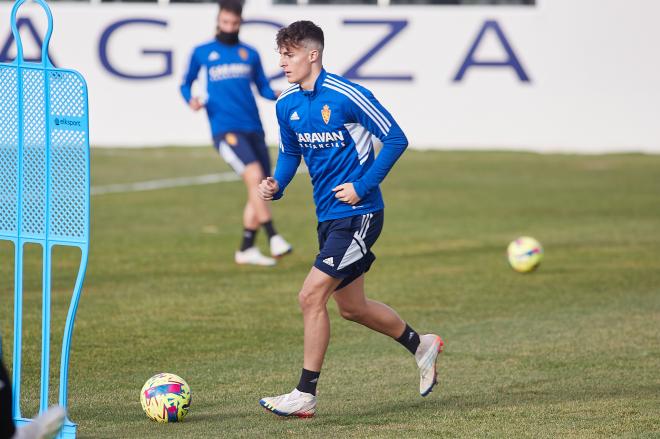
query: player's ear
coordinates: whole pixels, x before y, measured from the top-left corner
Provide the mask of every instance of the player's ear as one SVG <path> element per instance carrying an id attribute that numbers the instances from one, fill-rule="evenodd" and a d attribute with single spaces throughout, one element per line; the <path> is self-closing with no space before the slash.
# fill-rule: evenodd
<path id="1" fill-rule="evenodd" d="M 309 53 L 309 59 L 311 63 L 318 61 L 319 57 L 319 51 L 317 50 L 311 50 Z"/>

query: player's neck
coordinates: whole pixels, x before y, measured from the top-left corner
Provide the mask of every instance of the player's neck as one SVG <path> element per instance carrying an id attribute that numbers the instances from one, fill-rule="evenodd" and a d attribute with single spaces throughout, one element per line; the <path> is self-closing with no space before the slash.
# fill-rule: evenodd
<path id="1" fill-rule="evenodd" d="M 314 90 L 315 83 L 319 76 L 322 70 L 322 66 L 317 66 L 319 67 L 313 65 L 310 74 L 299 83 L 302 90 L 310 91 Z"/>

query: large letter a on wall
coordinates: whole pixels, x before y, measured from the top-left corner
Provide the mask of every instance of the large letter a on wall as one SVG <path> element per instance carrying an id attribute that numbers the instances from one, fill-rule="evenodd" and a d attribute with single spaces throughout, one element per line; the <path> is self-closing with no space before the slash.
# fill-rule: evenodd
<path id="1" fill-rule="evenodd" d="M 20 33 L 22 28 L 27 28 L 27 36 L 32 39 L 30 41 L 25 39 L 25 33 L 22 34 L 23 46 L 24 51 L 28 47 L 33 47 L 37 48 L 41 51 L 43 45 L 43 41 L 33 22 L 28 17 L 21 17 L 16 20 L 16 26 Z M 14 37 L 11 31 L 10 31 L 4 43 L 0 49 L 0 62 L 6 63 L 10 62 L 15 58 L 10 53 L 11 49 L 15 44 Z M 41 62 L 41 52 L 39 56 L 31 58 L 26 56 L 24 61 L 35 62 Z M 56 66 L 56 65 L 50 53 L 48 54 L 51 65 Z"/>
<path id="2" fill-rule="evenodd" d="M 469 68 L 474 67 L 503 68 L 512 68 L 516 73 L 521 82 L 530 82 L 530 78 L 526 73 L 499 25 L 495 20 L 489 20 L 484 23 L 459 70 L 454 78 L 455 83 L 461 81 Z M 475 54 L 488 30 L 494 31 L 500 43 L 507 55 L 507 59 L 500 61 L 480 61 L 475 59 Z"/>

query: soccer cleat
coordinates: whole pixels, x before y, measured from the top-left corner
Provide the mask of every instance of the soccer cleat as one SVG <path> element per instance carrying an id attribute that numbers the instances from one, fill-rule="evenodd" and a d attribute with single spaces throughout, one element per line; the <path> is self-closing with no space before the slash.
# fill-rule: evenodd
<path id="1" fill-rule="evenodd" d="M 292 416 L 300 418 L 310 418 L 314 416 L 316 411 L 316 396 L 309 393 L 300 392 L 298 389 L 294 389 L 291 393 L 273 397 L 265 397 L 258 402 L 266 409 L 279 416 L 287 417 Z"/>
<path id="2" fill-rule="evenodd" d="M 54 438 L 61 429 L 65 419 L 66 413 L 65 409 L 59 406 L 54 406 L 49 409 L 34 419 L 30 421 L 30 423 L 17 429 L 12 439 L 49 439 Z"/>
<path id="3" fill-rule="evenodd" d="M 275 258 L 283 256 L 291 252 L 292 251 L 292 247 L 281 235 L 277 234 L 270 238 L 270 248 L 271 256 Z"/>
<path id="4" fill-rule="evenodd" d="M 263 255 L 258 248 L 253 246 L 243 251 L 235 251 L 235 262 L 238 264 L 245 264 L 263 266 L 272 266 L 276 265 L 276 261 L 273 258 Z"/>
<path id="5" fill-rule="evenodd" d="M 444 343 L 439 335 L 431 334 L 420 335 L 420 343 L 415 354 L 415 359 L 419 368 L 420 374 L 420 393 L 423 398 L 430 393 L 437 382 L 437 378 L 436 363 L 438 355 L 443 351 Z"/>

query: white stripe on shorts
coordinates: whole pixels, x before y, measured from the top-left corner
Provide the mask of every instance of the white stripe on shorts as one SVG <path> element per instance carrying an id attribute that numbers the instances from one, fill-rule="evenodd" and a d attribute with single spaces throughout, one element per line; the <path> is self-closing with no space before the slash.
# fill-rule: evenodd
<path id="1" fill-rule="evenodd" d="M 233 149 L 226 141 L 221 141 L 219 147 L 220 153 L 223 158 L 234 170 L 238 175 L 243 175 L 245 169 L 245 165 L 243 163 L 233 150 Z"/>
<path id="2" fill-rule="evenodd" d="M 370 221 L 374 214 L 368 214 L 362 215 L 362 224 L 361 229 L 354 233 L 353 240 L 344 255 L 337 269 L 339 270 L 356 262 L 366 255 L 367 251 L 367 247 L 364 241 L 364 236 L 365 238 L 370 225 Z"/>

